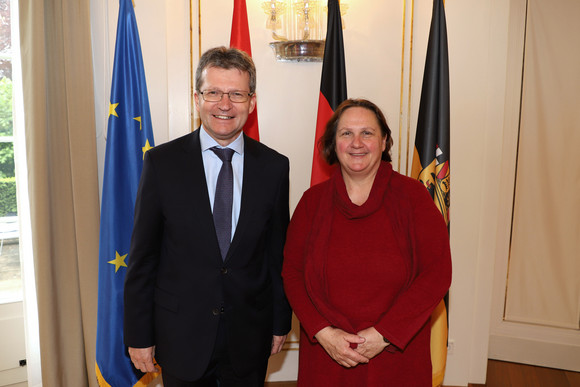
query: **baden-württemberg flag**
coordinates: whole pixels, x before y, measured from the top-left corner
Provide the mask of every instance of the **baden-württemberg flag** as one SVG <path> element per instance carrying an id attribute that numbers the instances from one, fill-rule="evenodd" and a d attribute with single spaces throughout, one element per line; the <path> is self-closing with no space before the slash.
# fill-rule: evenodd
<path id="1" fill-rule="evenodd" d="M 123 342 L 123 287 L 127 264 L 129 259 L 128 255 L 133 223 L 134 204 L 143 163 L 144 153 L 154 145 L 146 83 L 138 31 L 133 6 L 131 0 L 120 0 L 119 12 L 109 112 L 101 208 L 99 259 L 99 286 L 96 364 L 96 374 L 100 386 L 124 387 L 137 385 L 144 386 L 157 375 L 144 375 L 133 367 Z"/>
<path id="2" fill-rule="evenodd" d="M 412 176 L 423 183 L 433 198 L 436 205 L 439 209 L 449 229 L 450 179 L 450 115 L 449 92 L 449 69 L 446 24 L 443 0 L 434 0 L 431 24 L 424 73 L 415 141 L 415 148 L 412 167 Z M 432 327 L 431 332 L 431 352 L 433 371 L 433 386 L 438 386 L 442 384 L 445 370 L 447 350 L 447 324 L 445 303 L 441 302 L 434 312 L 431 318 Z"/>

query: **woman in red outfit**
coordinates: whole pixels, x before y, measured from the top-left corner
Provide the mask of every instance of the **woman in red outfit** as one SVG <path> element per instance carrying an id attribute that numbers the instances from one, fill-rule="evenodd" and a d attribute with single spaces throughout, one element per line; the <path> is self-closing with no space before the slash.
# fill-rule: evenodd
<path id="1" fill-rule="evenodd" d="M 340 105 L 328 123 L 320 144 L 328 164 L 338 164 L 330 179 L 307 190 L 295 210 L 288 230 L 283 273 L 286 294 L 301 324 L 301 332 L 298 385 L 307 387 L 336 386 L 431 386 L 430 333 L 430 315 L 447 291 L 451 281 L 451 263 L 448 234 L 444 221 L 423 185 L 392 170 L 390 162 L 391 132 L 381 111 L 375 104 L 366 100 L 347 100 Z"/>

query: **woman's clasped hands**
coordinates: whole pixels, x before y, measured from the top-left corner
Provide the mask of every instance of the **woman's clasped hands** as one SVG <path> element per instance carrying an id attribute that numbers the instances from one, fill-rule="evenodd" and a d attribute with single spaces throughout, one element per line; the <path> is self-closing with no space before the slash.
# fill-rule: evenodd
<path id="1" fill-rule="evenodd" d="M 389 344 L 385 342 L 381 334 L 373 327 L 368 328 L 361 331 L 356 334 L 350 334 L 341 329 L 328 326 L 318 332 L 315 337 L 332 359 L 342 366 L 348 368 L 367 363 L 385 349 Z"/>

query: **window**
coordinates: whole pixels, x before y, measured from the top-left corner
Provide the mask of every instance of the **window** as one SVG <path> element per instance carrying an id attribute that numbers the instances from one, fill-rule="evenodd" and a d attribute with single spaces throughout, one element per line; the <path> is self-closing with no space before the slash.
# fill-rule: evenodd
<path id="1" fill-rule="evenodd" d="M 12 56 L 10 0 L 0 0 L 0 303 L 12 302 L 22 300 L 21 270 L 19 251 L 19 239 L 17 210 L 14 153 L 13 120 L 12 76 Z"/>

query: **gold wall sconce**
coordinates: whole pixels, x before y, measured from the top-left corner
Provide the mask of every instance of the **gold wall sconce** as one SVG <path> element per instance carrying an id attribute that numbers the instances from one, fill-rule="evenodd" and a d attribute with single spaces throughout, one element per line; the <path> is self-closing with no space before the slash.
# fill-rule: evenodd
<path id="1" fill-rule="evenodd" d="M 274 41 L 270 43 L 278 61 L 322 61 L 324 50 L 326 32 L 327 10 L 326 0 L 272 0 L 263 2 L 262 7 L 267 16 L 266 27 L 271 30 Z M 348 5 L 340 1 L 341 15 L 345 15 Z"/>

